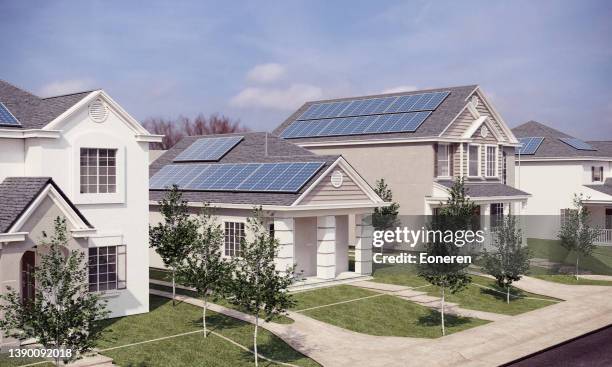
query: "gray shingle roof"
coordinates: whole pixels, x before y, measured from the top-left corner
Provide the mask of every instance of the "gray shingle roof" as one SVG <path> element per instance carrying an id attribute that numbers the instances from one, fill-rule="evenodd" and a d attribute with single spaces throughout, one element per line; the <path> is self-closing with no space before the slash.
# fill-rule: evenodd
<path id="1" fill-rule="evenodd" d="M 90 225 L 86 219 L 70 201 L 54 182 L 50 177 L 7 177 L 0 185 L 0 198 L 3 198 L 0 202 L 0 234 L 8 231 L 13 224 L 17 221 L 30 205 L 47 185 L 53 185 L 64 199 L 89 227 Z"/>
<path id="2" fill-rule="evenodd" d="M 324 162 L 324 166 L 309 180 L 298 193 L 290 193 L 215 191 L 183 191 L 183 199 L 193 202 L 264 205 L 290 205 L 332 164 L 341 156 L 335 155 L 317 155 L 288 141 L 279 138 L 268 133 L 260 132 L 246 132 L 242 133 L 213 135 L 217 137 L 241 135 L 245 138 L 216 163 L 248 163 L 301 162 Z M 150 176 L 154 175 L 162 167 L 169 164 L 190 164 L 181 162 L 173 162 L 174 158 L 198 139 L 204 137 L 212 137 L 212 135 L 196 136 L 185 137 L 150 165 Z M 149 190 L 149 196 L 151 201 L 159 201 L 165 194 L 165 190 Z M 266 151 L 266 135 L 267 137 L 267 156 Z M 205 162 L 213 164 L 215 162 Z"/>
<path id="3" fill-rule="evenodd" d="M 537 150 L 535 154 L 521 156 L 528 160 L 530 157 L 543 158 L 562 158 L 601 157 L 612 158 L 612 141 L 587 142 L 598 150 L 592 151 L 578 150 L 559 140 L 559 138 L 574 138 L 569 135 L 536 121 L 529 121 L 512 129 L 512 131 L 517 138 L 526 137 L 543 137 L 544 139 L 542 143 Z"/>
<path id="4" fill-rule="evenodd" d="M 612 196 L 612 178 L 607 178 L 603 185 L 584 185 L 584 186 L 600 192 L 608 195 Z"/>
<path id="5" fill-rule="evenodd" d="M 0 100 L 19 121 L 22 126 L 0 126 L 0 129 L 13 129 L 17 128 L 30 129 L 40 129 L 74 105 L 92 91 L 87 91 L 71 94 L 46 98 L 40 98 L 7 82 L 0 80 Z"/>
<path id="6" fill-rule="evenodd" d="M 273 133 L 278 136 L 299 116 L 311 105 L 315 103 L 365 99 L 377 97 L 400 96 L 427 92 L 450 91 L 449 95 L 440 105 L 424 122 L 415 132 L 407 132 L 374 134 L 316 137 L 289 139 L 290 141 L 298 143 L 300 142 L 358 140 L 369 140 L 389 138 L 436 137 L 446 128 L 465 106 L 471 93 L 479 86 L 475 85 L 464 86 L 424 90 L 387 94 L 374 95 L 307 102 L 275 129 Z"/>
<path id="7" fill-rule="evenodd" d="M 468 182 L 464 183 L 468 196 L 473 197 L 478 197 L 523 196 L 530 196 L 530 194 L 510 186 L 495 182 L 478 183 Z M 453 186 L 453 181 L 447 180 L 438 181 L 439 184 L 449 188 Z"/>

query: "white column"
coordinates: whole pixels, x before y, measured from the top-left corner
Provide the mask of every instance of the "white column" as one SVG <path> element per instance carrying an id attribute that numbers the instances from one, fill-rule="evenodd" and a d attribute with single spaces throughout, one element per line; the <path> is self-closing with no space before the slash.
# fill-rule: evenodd
<path id="1" fill-rule="evenodd" d="M 355 273 L 366 275 L 370 275 L 372 272 L 372 238 L 373 228 L 371 222 L 371 215 L 358 215 L 356 218 L 356 235 L 355 258 Z"/>
<path id="2" fill-rule="evenodd" d="M 279 242 L 279 251 L 275 260 L 276 268 L 281 271 L 284 271 L 293 266 L 295 262 L 294 220 L 293 218 L 282 218 L 274 217 L 274 227 L 275 237 Z"/>
<path id="3" fill-rule="evenodd" d="M 335 254 L 336 250 L 336 240 L 335 235 L 336 229 L 335 216 L 322 216 L 317 218 L 317 277 L 325 279 L 333 279 L 336 275 L 336 258 Z"/>

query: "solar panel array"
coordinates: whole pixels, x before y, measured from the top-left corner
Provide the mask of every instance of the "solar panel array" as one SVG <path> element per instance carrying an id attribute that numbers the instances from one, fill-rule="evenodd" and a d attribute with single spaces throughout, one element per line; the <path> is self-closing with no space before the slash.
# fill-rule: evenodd
<path id="1" fill-rule="evenodd" d="M 594 147 L 587 143 L 579 139 L 575 138 L 559 138 L 559 140 L 573 147 L 574 148 L 579 150 L 596 151 Z"/>
<path id="2" fill-rule="evenodd" d="M 233 136 L 229 137 L 207 138 L 198 139 L 176 157 L 173 161 L 217 161 L 243 139 L 243 136 Z"/>
<path id="3" fill-rule="evenodd" d="M 384 133 L 393 132 L 414 132 L 425 120 L 444 100 L 451 92 L 445 91 L 398 96 L 370 98 L 344 101 L 315 103 L 311 105 L 294 121 L 282 132 L 281 137 L 288 138 Z"/>
<path id="4" fill-rule="evenodd" d="M 0 125 L 11 125 L 18 126 L 22 125 L 19 122 L 6 107 L 5 105 L 0 102 Z"/>
<path id="5" fill-rule="evenodd" d="M 150 179 L 150 189 L 166 189 L 174 185 L 184 190 L 223 191 L 270 192 L 298 192 L 306 182 L 316 174 L 323 165 L 323 162 L 284 162 L 282 163 L 252 163 L 218 164 L 177 164 L 165 166 Z"/>
<path id="6" fill-rule="evenodd" d="M 543 137 L 524 137 L 519 139 L 520 146 L 516 148 L 516 154 L 525 155 L 534 155 L 544 139 Z"/>

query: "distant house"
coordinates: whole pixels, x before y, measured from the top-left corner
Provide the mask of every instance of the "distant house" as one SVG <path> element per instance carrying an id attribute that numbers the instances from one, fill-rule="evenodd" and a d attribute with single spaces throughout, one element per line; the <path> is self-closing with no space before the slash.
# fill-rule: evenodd
<path id="1" fill-rule="evenodd" d="M 592 215 L 593 224 L 605 230 L 599 238 L 600 243 L 612 244 L 612 141 L 584 141 L 535 121 L 530 121 L 511 129 L 524 146 L 516 152 L 517 166 L 516 171 L 518 187 L 533 194 L 523 213 L 530 216 L 529 222 L 539 222 L 539 225 L 530 225 L 528 235 L 537 238 L 556 238 L 560 221 L 572 206 L 573 194 L 583 194 L 587 205 Z"/>
<path id="2" fill-rule="evenodd" d="M 308 284 L 332 280 L 343 280 L 371 274 L 371 227 L 367 219 L 375 207 L 385 205 L 359 173 L 341 155 L 317 155 L 292 143 L 266 133 L 246 133 L 186 137 L 152 163 L 150 169 L 150 223 L 154 224 L 162 220 L 158 204 L 168 188 L 175 184 L 180 188 L 194 215 L 198 215 L 204 202 L 211 206 L 225 233 L 224 256 L 232 257 L 241 255 L 241 240 L 249 236 L 246 220 L 255 208 L 261 206 L 265 214 L 268 228 L 281 244 L 276 263 L 280 271 L 295 264 L 298 278 Z M 151 254 L 151 266 L 164 267 L 159 257 L 152 249 Z M 349 246 L 355 246 L 354 267 L 349 259 Z"/>
<path id="3" fill-rule="evenodd" d="M 0 292 L 6 292 L 7 286 L 17 289 L 25 300 L 34 297 L 34 270 L 46 248 L 40 244 L 43 231 L 52 232 L 54 219 L 58 216 L 65 217 L 71 238 L 68 249 L 78 249 L 88 255 L 89 271 L 89 291 L 101 293 L 108 302 L 111 317 L 148 312 L 148 158 L 149 143 L 162 140 L 159 136 L 151 135 L 104 91 L 96 90 L 48 98 L 41 98 L 0 80 Z"/>
<path id="4" fill-rule="evenodd" d="M 399 93 L 307 102 L 274 130 L 275 135 L 318 154 L 340 154 L 354 166 L 371 186 L 379 179 L 384 178 L 392 190 L 394 200 L 400 204 L 400 215 L 431 215 L 448 197 L 448 189 L 455 178 L 464 176 L 469 197 L 478 204 L 478 213 L 486 217 L 498 217 L 510 213 L 518 214 L 529 197 L 528 193 L 515 188 L 514 151 L 518 141 L 479 87 L 473 85 Z"/>

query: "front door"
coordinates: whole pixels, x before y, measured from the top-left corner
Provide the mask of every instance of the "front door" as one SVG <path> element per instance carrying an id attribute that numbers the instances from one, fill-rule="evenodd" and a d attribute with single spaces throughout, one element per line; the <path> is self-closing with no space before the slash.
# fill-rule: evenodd
<path id="1" fill-rule="evenodd" d="M 605 213 L 605 229 L 612 229 L 612 208 L 606 208 Z"/>
<path id="2" fill-rule="evenodd" d="M 35 287 L 34 273 L 35 269 L 35 252 L 31 251 L 27 251 L 23 254 L 21 262 L 22 282 L 22 301 L 34 301 Z"/>

